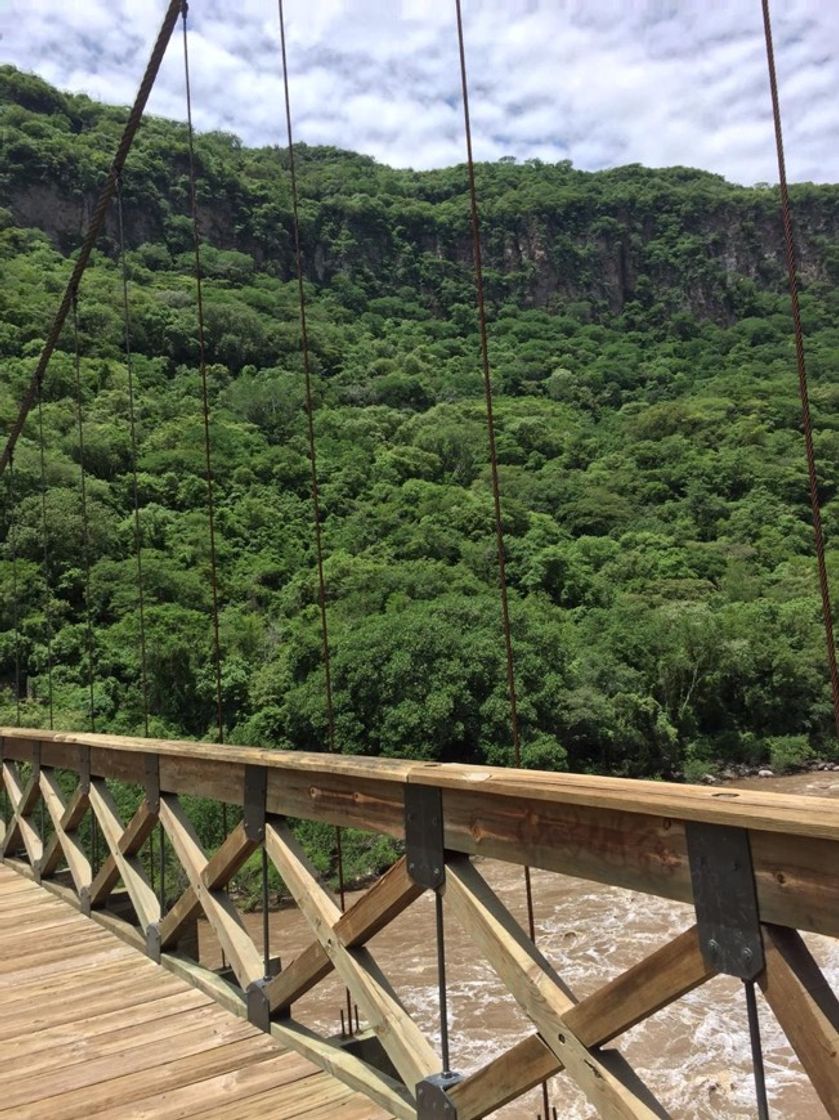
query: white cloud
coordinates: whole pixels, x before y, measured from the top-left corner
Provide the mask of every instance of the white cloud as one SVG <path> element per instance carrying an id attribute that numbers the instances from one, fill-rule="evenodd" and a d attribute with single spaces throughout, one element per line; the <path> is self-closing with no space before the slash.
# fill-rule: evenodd
<path id="1" fill-rule="evenodd" d="M 745 183 L 777 179 L 759 0 L 463 0 L 476 158 L 566 158 L 587 170 L 629 162 L 696 165 Z M 396 166 L 428 167 L 461 162 L 464 156 L 454 0 L 285 0 L 295 129 L 298 139 L 356 149 Z M 0 0 L 2 59 L 42 75 L 55 84 L 118 104 L 132 101 L 165 5 L 163 0 Z M 284 129 L 276 0 L 192 0 L 190 45 L 196 125 L 237 132 L 248 145 L 283 142 Z M 775 31 L 789 173 L 792 178 L 839 181 L 839 20 L 825 0 L 774 0 Z M 170 48 L 150 103 L 151 112 L 184 118 L 182 58 L 177 38 Z"/>

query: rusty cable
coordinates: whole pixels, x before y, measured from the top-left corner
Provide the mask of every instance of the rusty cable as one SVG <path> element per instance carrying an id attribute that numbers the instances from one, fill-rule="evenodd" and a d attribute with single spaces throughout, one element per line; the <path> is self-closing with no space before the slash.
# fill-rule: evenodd
<path id="1" fill-rule="evenodd" d="M 53 632 L 51 596 L 50 592 L 47 493 L 45 445 L 43 417 L 42 386 L 39 382 L 36 396 L 41 489 L 41 518 L 44 594 L 43 604 L 47 646 L 48 705 L 49 727 L 52 731 L 54 725 L 53 662 Z"/>
<path id="2" fill-rule="evenodd" d="M 141 682 L 145 736 L 149 737 L 149 697 L 145 611 L 145 596 L 142 554 L 142 531 L 140 513 L 138 471 L 138 445 L 131 337 L 131 326 L 128 283 L 122 180 L 120 175 L 117 181 L 116 193 L 121 283 L 122 290 L 123 340 L 127 379 L 132 476 L 133 520 L 133 532 L 136 574 Z"/>
<path id="3" fill-rule="evenodd" d="M 10 552 L 12 575 L 12 619 L 14 639 L 15 695 L 16 726 L 21 727 L 21 702 L 20 629 L 18 587 L 17 542 L 14 521 L 16 506 L 16 491 L 14 479 L 14 458 L 10 460 L 7 481 L 7 517 L 6 521 L 7 541 Z"/>
<path id="4" fill-rule="evenodd" d="M 91 592 L 91 546 L 85 461 L 84 422 L 84 411 L 82 395 L 81 364 L 78 313 L 78 293 L 74 293 L 72 301 L 72 324 L 74 359 L 74 372 L 77 412 L 77 426 L 79 445 L 80 506 L 83 538 L 82 543 L 84 578 L 84 589 L 88 667 L 89 714 L 90 731 L 95 732 L 94 656 L 95 646 L 92 617 Z"/>
<path id="5" fill-rule="evenodd" d="M 304 374 L 309 459 L 310 463 L 310 483 L 318 581 L 318 595 L 325 687 L 328 743 L 330 754 L 336 751 L 336 740 L 330 645 L 326 601 L 326 589 L 314 419 L 313 382 L 309 343 L 299 211 L 299 194 L 296 170 L 283 0 L 278 0 L 278 8 L 288 151 L 289 179 L 292 207 L 292 223 L 299 312 L 300 337 Z M 336 853 L 340 907 L 343 912 L 346 908 L 346 890 L 344 872 L 342 834 L 341 829 L 336 827 Z M 352 1035 L 352 1005 L 350 991 L 346 990 L 346 996 L 349 1030 Z"/>
<path id="6" fill-rule="evenodd" d="M 210 559 L 210 576 L 212 607 L 212 630 L 215 677 L 217 732 L 219 744 L 224 742 L 217 558 L 215 527 L 215 501 L 206 352 L 206 341 L 201 264 L 201 240 L 197 198 L 197 179 L 196 175 L 187 22 L 189 4 L 183 0 L 181 7 L 185 89 L 186 101 L 190 202 L 192 228 L 200 379 L 201 385 L 205 470 L 207 490 L 207 512 Z M 226 817 L 226 806 L 223 806 L 223 817 Z"/>
<path id="7" fill-rule="evenodd" d="M 22 399 L 17 416 L 10 430 L 0 458 L 0 475 L 8 465 L 28 414 L 36 402 L 43 378 L 64 326 L 74 294 L 78 289 L 91 253 L 105 222 L 105 218 L 121 172 L 142 118 L 145 107 L 178 16 L 181 0 L 171 0 L 152 51 L 134 103 L 127 119 L 120 142 L 94 210 L 74 266 L 28 387 Z"/>
<path id="8" fill-rule="evenodd" d="M 473 150 L 463 20 L 460 0 L 455 0 L 468 180 L 475 285 L 484 391 L 495 527 L 499 589 L 504 643 L 511 733 L 515 766 L 521 767 L 521 742 L 515 669 L 506 570 L 505 541 L 494 415 L 492 374 L 489 353 L 485 291 L 483 271 L 480 220 Z M 524 875 L 528 932 L 532 942 L 537 941 L 530 867 L 524 867 Z M 550 1116 L 548 1085 L 546 1080 L 542 1085 L 544 1120 Z"/>
<path id="9" fill-rule="evenodd" d="M 762 0 L 763 17 L 779 176 L 779 185 L 785 252 L 794 336 L 799 390 L 809 485 L 809 491 L 822 606 L 827 655 L 831 684 L 834 720 L 837 736 L 839 736 L 839 683 L 829 582 L 826 563 L 810 405 L 799 294 L 797 260 L 785 160 L 780 103 L 777 79 L 769 0 Z"/>

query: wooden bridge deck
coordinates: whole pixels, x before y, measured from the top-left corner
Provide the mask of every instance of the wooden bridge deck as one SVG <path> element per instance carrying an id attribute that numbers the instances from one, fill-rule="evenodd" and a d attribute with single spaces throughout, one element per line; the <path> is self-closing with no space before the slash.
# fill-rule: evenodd
<path id="1" fill-rule="evenodd" d="M 192 1117 L 281 1120 L 390 1120 L 387 1113 L 214 1002 L 211 998 L 155 964 L 57 898 L 7 867 L 0 866 L 0 1118 L 19 1120 L 71 1120 L 94 1117 L 113 1120 L 185 1120 Z"/>

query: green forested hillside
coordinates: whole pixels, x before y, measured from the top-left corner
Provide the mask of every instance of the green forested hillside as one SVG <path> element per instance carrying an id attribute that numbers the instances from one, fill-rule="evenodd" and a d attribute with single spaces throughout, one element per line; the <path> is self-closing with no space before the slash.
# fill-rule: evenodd
<path id="1" fill-rule="evenodd" d="M 502 163 L 478 167 L 489 269 L 490 337 L 526 764 L 638 774 L 700 774 L 713 759 L 780 760 L 811 745 L 830 751 L 831 723 L 776 195 L 687 169 L 576 172 L 571 166 Z M 510 751 L 464 169 L 397 172 L 351 152 L 300 147 L 307 288 L 317 383 L 317 432 L 339 747 L 348 752 L 504 763 Z M 220 567 L 224 710 L 229 741 L 320 749 L 325 725 L 298 321 L 292 265 L 285 152 L 245 149 L 231 136 L 211 134 L 198 139 Z M 200 394 L 183 126 L 153 118 L 144 123 L 126 174 L 132 345 L 140 431 L 139 477 L 153 734 L 212 737 L 215 713 Z M 11 423 L 69 271 L 70 261 L 125 114 L 63 93 L 8 67 L 0 69 L 0 424 Z M 19 446 L 0 562 L 0 720 L 13 722 L 15 568 L 28 725 L 44 724 L 50 622 L 57 725 L 87 726 L 86 613 L 72 337 L 67 331 L 44 386 L 49 566 L 45 577 L 36 415 Z M 142 729 L 127 384 L 113 220 L 80 297 L 85 462 L 92 519 L 91 611 L 94 625 L 96 726 L 130 734 Z M 839 370 L 839 187 L 800 186 L 794 196 L 801 243 L 804 312 L 830 568 L 836 577 Z"/>

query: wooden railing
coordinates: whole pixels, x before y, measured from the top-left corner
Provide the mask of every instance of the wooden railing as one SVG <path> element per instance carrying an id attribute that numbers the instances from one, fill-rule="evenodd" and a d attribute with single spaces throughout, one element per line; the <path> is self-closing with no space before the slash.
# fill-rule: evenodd
<path id="1" fill-rule="evenodd" d="M 826 799 L 592 777 L 2 728 L 3 781 L 11 811 L 2 833 L 3 857 L 174 969 L 399 1117 L 481 1118 L 564 1069 L 604 1118 L 649 1118 L 669 1115 L 617 1051 L 604 1045 L 722 971 L 759 985 L 830 1117 L 839 1117 L 839 1005 L 798 931 L 839 936 L 839 804 Z M 428 889 L 436 890 L 446 914 L 459 922 L 535 1027 L 532 1034 L 475 1073 L 442 1077 L 441 1058 L 403 1006 L 365 944 Z M 520 927 L 469 857 L 481 855 L 695 904 L 697 923 L 580 1002 Z M 304 818 L 388 834 L 405 843 L 405 855 L 343 913 L 321 883 L 286 820 Z M 265 851 L 312 930 L 312 944 L 274 976 L 225 889 L 252 853 Z M 292 1017 L 293 1004 L 334 970 L 375 1038 L 373 1048 L 354 1050 L 306 1029 Z M 164 913 L 138 854 L 159 822 L 183 872 L 187 888 Z M 241 807 L 243 814 L 215 852 L 206 854 L 179 798 L 186 793 Z M 199 912 L 207 917 L 237 982 L 229 985 L 177 951 Z M 107 780 L 138 784 L 146 793 L 130 821 L 122 821 Z M 88 813 L 98 824 L 108 854 L 95 872 L 79 834 Z M 102 908 L 120 881 L 133 906 L 133 925 Z M 42 835 L 37 823 L 40 801 L 49 826 Z M 62 868 L 69 887 L 50 882 Z M 77 776 L 69 795 L 66 776 Z"/>

